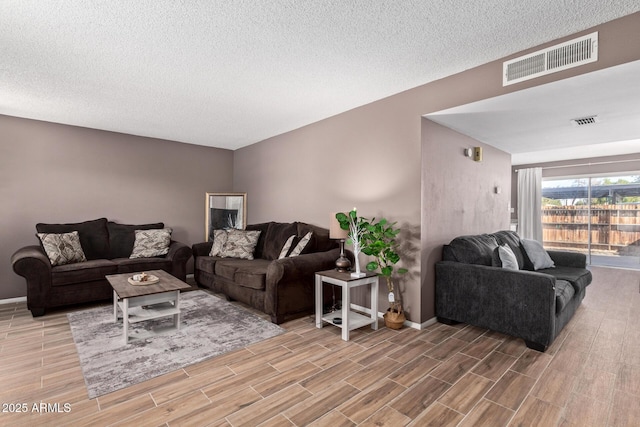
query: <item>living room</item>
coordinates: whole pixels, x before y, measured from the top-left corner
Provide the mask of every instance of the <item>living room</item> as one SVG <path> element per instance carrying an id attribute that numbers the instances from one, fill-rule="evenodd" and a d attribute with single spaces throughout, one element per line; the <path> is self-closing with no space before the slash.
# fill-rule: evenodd
<path id="1" fill-rule="evenodd" d="M 414 248 L 401 289 L 410 323 L 417 329 L 434 324 L 434 266 L 441 254 L 441 246 L 457 236 L 509 228 L 512 179 L 511 154 L 434 123 L 423 117 L 437 111 L 640 60 L 640 45 L 626 41 L 637 40 L 640 16 L 637 12 L 509 55 L 352 109 L 236 149 L 190 144 L 178 135 L 175 140 L 104 130 L 44 121 L 31 111 L 11 114 L 4 107 L 0 116 L 4 202 L 0 222 L 5 239 L 0 252 L 5 262 L 0 272 L 0 299 L 11 300 L 25 296 L 24 280 L 13 272 L 9 261 L 16 248 L 35 243 L 35 224 L 75 222 L 103 217 L 129 224 L 162 221 L 173 229 L 173 238 L 190 245 L 204 240 L 205 192 L 247 192 L 248 223 L 271 221 L 303 221 L 328 228 L 330 213 L 356 207 L 363 215 L 387 217 L 401 224 L 408 246 Z M 513 86 L 501 86 L 502 61 L 597 30 L 601 55 L 599 61 Z M 484 161 L 476 164 L 462 155 L 463 148 L 482 146 Z M 68 122 L 73 123 L 73 111 L 67 111 Z M 497 187 L 504 189 L 498 194 L 493 190 Z M 626 49 L 618 48 L 622 39 Z"/>

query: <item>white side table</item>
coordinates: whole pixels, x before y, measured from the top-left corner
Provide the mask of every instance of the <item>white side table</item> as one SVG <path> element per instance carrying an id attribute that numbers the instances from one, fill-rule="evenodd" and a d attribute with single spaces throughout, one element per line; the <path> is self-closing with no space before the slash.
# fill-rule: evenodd
<path id="1" fill-rule="evenodd" d="M 328 270 L 315 273 L 315 280 L 316 328 L 323 328 L 323 322 L 327 322 L 341 328 L 342 330 L 342 340 L 349 341 L 349 331 L 365 326 L 370 325 L 372 329 L 377 330 L 378 326 L 377 312 L 378 310 L 378 293 L 379 279 L 377 273 L 367 272 L 365 276 L 361 278 L 352 278 L 350 273 L 339 272 L 335 270 Z M 370 318 L 351 310 L 350 295 L 350 290 L 356 287 L 370 285 L 371 300 L 370 304 L 371 312 Z M 327 283 L 341 287 L 342 291 L 342 306 L 341 310 L 336 310 L 329 313 L 323 314 L 323 283 Z M 333 322 L 336 317 L 341 317 L 341 323 Z"/>

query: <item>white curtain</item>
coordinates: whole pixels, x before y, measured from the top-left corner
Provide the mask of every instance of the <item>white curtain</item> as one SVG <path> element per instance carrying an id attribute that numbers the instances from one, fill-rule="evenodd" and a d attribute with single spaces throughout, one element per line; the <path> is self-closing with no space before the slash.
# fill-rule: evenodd
<path id="1" fill-rule="evenodd" d="M 518 233 L 521 238 L 532 239 L 542 242 L 541 203 L 542 199 L 542 191 L 541 187 L 542 175 L 542 168 L 531 168 L 529 169 L 520 169 L 518 172 Z"/>

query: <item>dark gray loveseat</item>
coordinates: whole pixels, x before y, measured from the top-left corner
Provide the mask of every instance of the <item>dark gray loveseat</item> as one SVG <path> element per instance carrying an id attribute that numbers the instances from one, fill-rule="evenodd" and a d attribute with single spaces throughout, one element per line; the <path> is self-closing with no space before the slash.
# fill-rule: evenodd
<path id="1" fill-rule="evenodd" d="M 184 281 L 186 277 L 186 264 L 191 256 L 190 246 L 171 240 L 168 253 L 163 256 L 129 259 L 135 243 L 135 230 L 163 229 L 165 224 L 161 223 L 138 225 L 119 224 L 103 218 L 79 223 L 59 224 L 36 224 L 37 233 L 66 233 L 78 230 L 81 245 L 87 261 L 53 266 L 41 245 L 26 246 L 16 251 L 11 260 L 14 271 L 26 279 L 27 289 L 27 306 L 34 317 L 43 315 L 48 308 L 112 299 L 113 290 L 105 277 L 106 275 L 147 271 L 157 269 L 163 270 Z"/>
<path id="2" fill-rule="evenodd" d="M 501 231 L 491 234 L 458 237 L 443 247 L 443 261 L 436 263 L 436 315 L 439 321 L 447 324 L 462 322 L 524 339 L 527 347 L 544 352 L 572 317 L 585 295 L 587 285 L 591 284 L 592 274 L 586 267 L 586 258 L 584 254 L 560 251 L 547 251 L 556 267 L 533 271 L 533 266 L 516 232 Z M 516 256 L 519 270 L 502 268 L 496 247 L 507 244 Z"/>
<path id="3" fill-rule="evenodd" d="M 280 324 L 288 318 L 298 317 L 314 310 L 314 281 L 316 272 L 333 268 L 340 254 L 337 242 L 329 239 L 329 230 L 301 222 L 288 223 L 271 222 L 246 226 L 246 230 L 261 230 L 260 236 L 254 251 L 252 260 L 209 256 L 213 242 L 205 242 L 192 245 L 195 281 L 198 285 L 226 295 L 231 300 L 240 301 L 269 315 L 273 323 Z M 300 256 L 278 259 L 283 246 L 289 237 L 296 236 L 298 240 L 309 232 L 313 233 L 311 239 Z M 325 301 L 331 296 L 327 294 Z"/>

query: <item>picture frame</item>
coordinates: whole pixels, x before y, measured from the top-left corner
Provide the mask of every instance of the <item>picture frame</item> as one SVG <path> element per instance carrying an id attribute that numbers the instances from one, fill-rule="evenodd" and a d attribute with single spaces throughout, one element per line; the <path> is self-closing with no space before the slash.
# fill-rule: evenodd
<path id="1" fill-rule="evenodd" d="M 228 228 L 243 229 L 246 227 L 246 201 L 247 197 L 246 193 L 221 193 L 207 192 L 205 203 L 205 241 L 213 240 L 213 231 L 220 229 L 230 229 Z"/>

